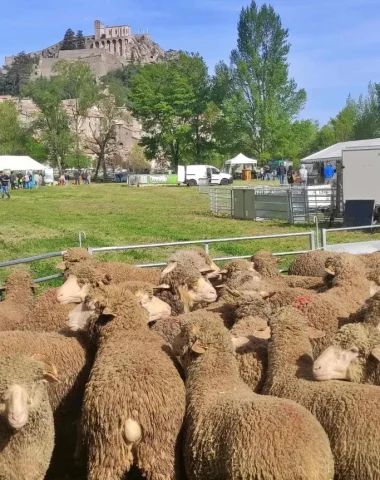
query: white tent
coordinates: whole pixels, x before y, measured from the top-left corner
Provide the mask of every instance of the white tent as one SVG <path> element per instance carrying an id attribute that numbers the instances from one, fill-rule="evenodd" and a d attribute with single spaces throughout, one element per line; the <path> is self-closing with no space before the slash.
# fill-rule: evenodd
<path id="1" fill-rule="evenodd" d="M 235 157 L 229 160 L 225 161 L 225 166 L 230 168 L 226 168 L 227 171 L 228 169 L 228 173 L 231 173 L 233 165 L 234 166 L 242 166 L 246 165 L 257 166 L 257 160 L 248 158 L 244 154 L 240 153 Z"/>
<path id="2" fill-rule="evenodd" d="M 0 157 L 0 171 L 7 170 L 18 171 L 22 171 L 45 170 L 45 166 L 34 160 L 28 156 L 15 156 L 5 155 Z"/>
<path id="3" fill-rule="evenodd" d="M 376 138 L 372 139 L 353 141 L 341 142 L 333 145 L 320 151 L 310 155 L 302 159 L 301 162 L 309 163 L 342 160 L 342 150 L 349 148 L 359 147 L 363 148 L 368 147 L 380 147 L 380 138 Z"/>

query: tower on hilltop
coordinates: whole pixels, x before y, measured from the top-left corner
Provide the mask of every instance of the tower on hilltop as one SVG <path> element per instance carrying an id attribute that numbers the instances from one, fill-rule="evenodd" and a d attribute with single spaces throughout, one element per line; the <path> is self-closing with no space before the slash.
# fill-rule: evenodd
<path id="1" fill-rule="evenodd" d="M 95 40 L 99 40 L 103 38 L 109 39 L 114 38 L 123 38 L 131 36 L 131 27 L 127 25 L 115 26 L 104 26 L 98 19 L 94 23 L 95 36 Z"/>

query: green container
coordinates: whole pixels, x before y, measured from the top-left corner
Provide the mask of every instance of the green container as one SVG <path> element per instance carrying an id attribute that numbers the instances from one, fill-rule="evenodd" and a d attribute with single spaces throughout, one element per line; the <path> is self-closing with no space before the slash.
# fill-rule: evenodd
<path id="1" fill-rule="evenodd" d="M 147 183 L 150 184 L 178 184 L 178 176 L 174 174 L 154 174 L 150 175 L 151 174 L 147 175 Z"/>

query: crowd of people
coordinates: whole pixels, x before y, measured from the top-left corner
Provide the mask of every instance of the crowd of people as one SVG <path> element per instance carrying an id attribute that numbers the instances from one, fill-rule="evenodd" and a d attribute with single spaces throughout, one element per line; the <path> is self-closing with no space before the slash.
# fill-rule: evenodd
<path id="1" fill-rule="evenodd" d="M 274 180 L 278 179 L 281 185 L 287 184 L 292 185 L 295 183 L 303 185 L 307 185 L 308 177 L 308 171 L 303 163 L 297 174 L 292 165 L 286 167 L 284 163 L 281 163 L 277 169 L 272 169 L 269 165 L 262 167 L 258 173 L 257 178 L 264 180 Z M 327 162 L 321 171 L 321 175 L 324 180 L 324 184 L 333 184 L 336 170 L 334 168 L 331 164 L 331 162 Z"/>
<path id="2" fill-rule="evenodd" d="M 17 172 L 12 171 L 9 176 L 3 171 L 0 172 L 1 193 L 1 197 L 3 200 L 6 196 L 10 200 L 9 185 L 11 190 L 22 189 L 37 189 L 44 184 L 44 177 L 43 173 L 26 171 L 24 173 L 20 171 L 16 173 Z"/>
<path id="3" fill-rule="evenodd" d="M 73 183 L 76 185 L 85 184 L 90 184 L 91 182 L 91 174 L 89 170 L 82 171 L 76 170 L 73 175 L 74 181 Z M 58 180 L 58 185 L 63 186 L 67 186 L 69 183 L 70 179 L 70 175 L 67 173 L 62 173 Z"/>

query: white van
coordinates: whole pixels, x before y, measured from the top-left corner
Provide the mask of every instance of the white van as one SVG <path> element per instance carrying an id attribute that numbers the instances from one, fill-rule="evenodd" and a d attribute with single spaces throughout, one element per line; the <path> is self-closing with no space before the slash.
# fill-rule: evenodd
<path id="1" fill-rule="evenodd" d="M 207 165 L 178 165 L 178 183 L 183 183 L 189 186 L 196 186 L 199 182 L 200 179 L 208 178 L 210 184 L 217 185 L 227 185 L 233 182 L 233 177 L 229 174 L 220 172 L 220 170 L 213 166 Z"/>

